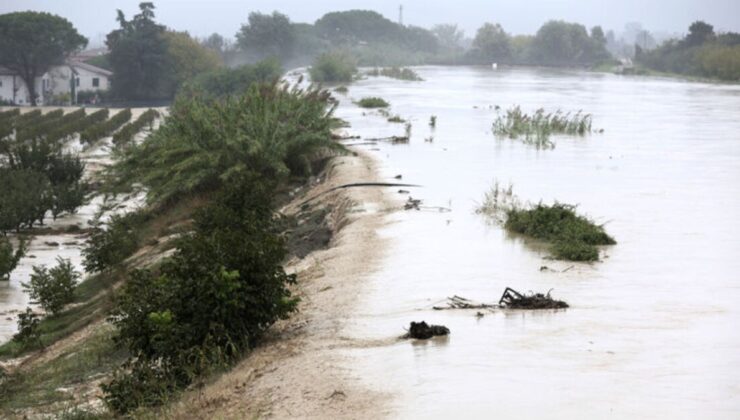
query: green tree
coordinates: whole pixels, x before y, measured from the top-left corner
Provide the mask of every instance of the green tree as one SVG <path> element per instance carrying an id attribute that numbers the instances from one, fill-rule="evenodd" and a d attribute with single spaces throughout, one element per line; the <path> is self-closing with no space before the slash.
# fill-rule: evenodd
<path id="1" fill-rule="evenodd" d="M 0 281 L 8 281 L 12 272 L 17 268 L 18 264 L 25 254 L 27 250 L 27 242 L 21 238 L 16 249 L 6 236 L 0 236 Z"/>
<path id="2" fill-rule="evenodd" d="M 242 51 L 253 54 L 257 60 L 262 60 L 266 58 L 273 57 L 283 60 L 287 60 L 293 55 L 296 42 L 296 37 L 294 29 L 289 18 L 285 15 L 275 11 L 271 15 L 254 12 L 250 13 L 248 19 L 248 23 L 241 26 L 240 31 L 236 35 L 238 45 Z"/>
<path id="3" fill-rule="evenodd" d="M 32 106 L 37 104 L 36 79 L 44 74 L 53 66 L 63 64 L 69 54 L 87 45 L 87 39 L 79 34 L 72 24 L 64 18 L 47 13 L 33 12 L 28 11 L 0 15 L 0 65 L 5 67 L 17 73 L 24 82 L 29 92 Z"/>
<path id="4" fill-rule="evenodd" d="M 436 37 L 440 46 L 443 50 L 455 52 L 462 48 L 461 44 L 464 37 L 464 31 L 458 28 L 458 26 L 454 24 L 437 24 L 430 30 Z"/>
<path id="5" fill-rule="evenodd" d="M 46 312 L 56 316 L 64 307 L 74 299 L 74 289 L 80 276 L 69 260 L 58 257 L 56 266 L 48 269 L 44 266 L 33 266 L 33 272 L 31 275 L 30 282 L 22 284 L 35 304 L 39 304 Z"/>
<path id="6" fill-rule="evenodd" d="M 165 27 L 156 23 L 154 19 L 154 5 L 149 2 L 144 2 L 139 5 L 140 13 L 134 16 L 132 20 L 128 21 L 122 11 L 118 10 L 117 20 L 121 26 L 107 35 L 106 44 L 110 51 L 109 60 L 114 73 L 112 79 L 112 92 L 116 97 L 129 99 L 159 99 L 166 98 L 168 94 L 166 86 L 163 82 L 169 80 L 171 68 L 169 64 L 167 40 L 165 36 Z"/>
<path id="7" fill-rule="evenodd" d="M 699 46 L 714 38 L 715 37 L 714 30 L 713 26 L 702 21 L 695 21 L 690 25 L 689 30 L 689 34 L 685 37 L 684 42 L 685 45 L 690 47 L 693 46 Z"/>
<path id="8" fill-rule="evenodd" d="M 222 63 L 220 56 L 215 52 L 204 47 L 196 41 L 186 32 L 181 32 L 167 31 L 163 34 L 167 42 L 167 54 L 169 62 L 168 65 L 171 70 L 168 73 L 169 86 L 166 88 L 168 97 L 173 97 L 179 88 L 188 81 L 200 74 L 212 71 L 220 67 Z"/>
<path id="9" fill-rule="evenodd" d="M 509 37 L 503 29 L 500 24 L 485 23 L 481 28 L 479 28 L 473 42 L 473 46 L 477 51 L 478 57 L 485 62 L 506 62 L 512 57 L 512 50 Z"/>

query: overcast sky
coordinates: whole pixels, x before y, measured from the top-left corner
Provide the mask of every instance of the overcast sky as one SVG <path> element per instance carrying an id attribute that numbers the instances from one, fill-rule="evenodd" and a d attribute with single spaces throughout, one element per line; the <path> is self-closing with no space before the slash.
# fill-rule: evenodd
<path id="1" fill-rule="evenodd" d="M 695 20 L 704 20 L 714 25 L 716 30 L 730 30 L 740 32 L 740 0 L 453 0 L 433 1 L 423 0 L 172 0 L 155 0 L 157 20 L 174 29 L 187 31 L 196 36 L 203 36 L 216 32 L 231 38 L 247 18 L 250 11 L 270 12 L 276 10 L 283 12 L 296 22 L 313 22 L 327 12 L 354 9 L 368 9 L 377 11 L 394 21 L 398 19 L 398 6 L 404 4 L 404 23 L 427 27 L 440 23 L 457 23 L 465 30 L 467 36 L 473 36 L 477 28 L 485 21 L 501 23 L 507 32 L 515 34 L 534 33 L 545 20 L 556 19 L 578 22 L 590 27 L 598 24 L 620 32 L 626 22 L 641 22 L 645 28 L 655 32 L 684 33 L 689 24 Z M 105 35 L 116 26 L 114 9 L 122 9 L 128 17 L 136 13 L 139 0 L 0 0 L 0 13 L 27 10 L 46 11 L 66 17 L 94 44 L 101 44 Z"/>

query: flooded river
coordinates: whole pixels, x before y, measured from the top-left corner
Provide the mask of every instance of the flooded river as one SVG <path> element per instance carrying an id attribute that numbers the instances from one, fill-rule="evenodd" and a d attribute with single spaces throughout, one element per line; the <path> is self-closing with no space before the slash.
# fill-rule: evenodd
<path id="1" fill-rule="evenodd" d="M 380 161 L 383 178 L 423 185 L 410 191 L 429 209 L 392 213 L 389 226 L 381 232 L 392 244 L 382 265 L 368 275 L 364 293 L 348 322 L 345 334 L 369 344 L 349 351 L 351 367 L 372 388 L 394 394 L 389 415 L 404 418 L 739 418 L 740 406 L 740 86 L 683 82 L 679 80 L 554 70 L 419 67 L 424 83 L 372 78 L 353 84 L 337 113 L 352 124 L 351 133 L 367 138 L 404 134 L 404 126 L 353 105 L 350 100 L 377 95 L 392 103 L 391 112 L 412 121 L 412 139 L 409 145 L 361 145 Z M 494 180 L 511 185 L 521 201 L 577 204 L 580 212 L 603 224 L 619 244 L 606 248 L 601 263 L 581 264 L 549 260 L 544 247 L 510 235 L 473 212 Z M 555 137 L 556 149 L 542 151 L 514 140 L 497 140 L 491 132 L 497 104 L 504 109 L 519 104 L 527 112 L 537 109 L 591 112 L 595 128 L 605 131 L 582 138 Z M 499 311 L 477 318 L 474 311 L 435 311 L 431 308 L 453 295 L 495 303 L 507 285 L 521 291 L 549 291 L 572 306 L 564 311 L 515 312 Z M 413 320 L 448 325 L 451 336 L 426 342 L 402 341 L 390 346 L 373 346 L 373 342 L 399 333 Z M 431 115 L 438 116 L 434 131 L 428 124 Z"/>

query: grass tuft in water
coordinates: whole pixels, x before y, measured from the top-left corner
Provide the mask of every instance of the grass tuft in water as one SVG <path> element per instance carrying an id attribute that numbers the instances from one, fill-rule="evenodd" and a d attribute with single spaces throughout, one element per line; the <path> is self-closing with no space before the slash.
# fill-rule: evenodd
<path id="1" fill-rule="evenodd" d="M 357 103 L 357 105 L 363 108 L 386 108 L 390 106 L 390 104 L 382 98 L 376 97 L 366 97 L 361 99 Z"/>
<path id="2" fill-rule="evenodd" d="M 542 107 L 531 114 L 524 113 L 518 105 L 509 109 L 502 115 L 497 107 L 497 117 L 493 124 L 493 131 L 496 136 L 514 139 L 520 139 L 525 143 L 534 145 L 538 148 L 554 148 L 555 144 L 550 140 L 550 136 L 554 134 L 576 135 L 583 136 L 592 132 L 592 116 L 579 110 L 575 113 L 564 113 L 560 110 L 546 114 Z"/>
<path id="3" fill-rule="evenodd" d="M 410 81 L 424 81 L 413 69 L 402 67 L 389 67 L 387 68 L 375 68 L 367 73 L 368 76 L 378 77 L 379 76 L 383 76 L 396 79 Z"/>

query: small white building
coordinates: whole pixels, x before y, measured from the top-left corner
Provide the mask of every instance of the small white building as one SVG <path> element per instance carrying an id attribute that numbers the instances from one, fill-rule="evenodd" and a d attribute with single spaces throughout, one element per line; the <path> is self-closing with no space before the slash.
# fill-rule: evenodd
<path id="1" fill-rule="evenodd" d="M 63 65 L 54 67 L 36 80 L 36 91 L 39 104 L 54 104 L 77 103 L 79 92 L 103 92 L 109 89 L 112 72 L 83 62 L 70 60 Z M 29 91 L 22 79 L 7 68 L 0 67 L 0 101 L 21 105 L 27 105 L 31 103 Z"/>

